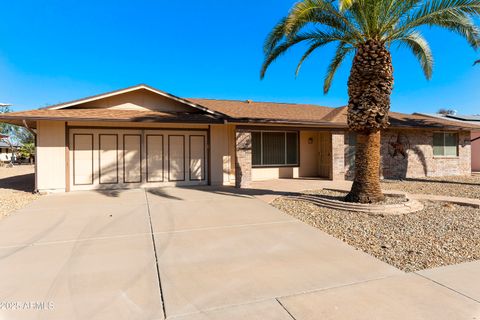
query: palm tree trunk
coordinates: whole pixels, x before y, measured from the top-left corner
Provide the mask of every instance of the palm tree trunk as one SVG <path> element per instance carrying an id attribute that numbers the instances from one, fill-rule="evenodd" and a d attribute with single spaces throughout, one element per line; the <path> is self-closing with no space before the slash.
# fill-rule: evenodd
<path id="1" fill-rule="evenodd" d="M 390 106 L 390 97 L 393 86 L 393 68 L 390 53 L 382 42 L 371 40 L 359 45 L 356 52 L 348 83 L 349 94 L 348 117 L 348 123 L 350 130 L 356 132 L 357 138 L 355 165 L 355 176 L 352 188 L 345 200 L 352 202 L 371 203 L 381 201 L 383 197 L 380 186 L 380 144 L 381 130 L 387 128 L 389 124 L 388 117 Z"/>
<path id="2" fill-rule="evenodd" d="M 346 196 L 346 201 L 350 202 L 371 203 L 382 201 L 384 198 L 380 184 L 380 151 L 381 137 L 380 130 L 376 132 L 367 134 L 357 133 L 356 140 L 355 165 L 355 178 L 350 193 Z"/>

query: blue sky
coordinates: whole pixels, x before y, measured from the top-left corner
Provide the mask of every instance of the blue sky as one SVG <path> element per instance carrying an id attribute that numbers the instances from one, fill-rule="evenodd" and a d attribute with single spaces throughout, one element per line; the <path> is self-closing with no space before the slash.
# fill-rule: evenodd
<path id="1" fill-rule="evenodd" d="M 210 0 L 198 1 L 185 0 L 181 1 L 151 0 L 123 1 L 26 0 L 2 2 L 2 21 L 0 25 L 0 102 L 14 104 L 14 110 L 30 109 L 100 93 L 140 83 L 145 83 L 183 97 L 203 97 L 265 101 L 312 103 L 336 107 L 347 103 L 347 83 L 350 61 L 342 66 L 328 95 L 323 94 L 322 89 L 324 73 L 334 48 L 329 47 L 314 54 L 305 64 L 299 77 L 295 80 L 294 71 L 303 48 L 294 49 L 272 66 L 264 81 L 259 81 L 259 70 L 263 59 L 262 46 L 265 36 L 271 28 L 288 10 L 294 2 L 289 0 L 247 0 L 231 2 Z M 416 61 L 408 51 L 394 49 L 395 89 L 392 98 L 392 110 L 403 112 L 434 112 L 440 108 L 453 108 L 462 113 L 480 113 L 480 66 L 472 67 L 473 60 L 480 58 L 480 54 L 469 47 L 463 39 L 442 30 L 427 29 L 424 34 L 430 41 L 436 61 L 433 79 L 426 82 Z"/>

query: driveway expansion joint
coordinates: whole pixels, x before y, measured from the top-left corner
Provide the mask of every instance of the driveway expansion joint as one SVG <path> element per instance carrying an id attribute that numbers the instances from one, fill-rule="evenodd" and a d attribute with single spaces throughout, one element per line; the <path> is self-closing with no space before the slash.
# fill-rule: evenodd
<path id="1" fill-rule="evenodd" d="M 154 234 L 149 203 L 146 189 L 144 189 L 145 198 L 148 217 L 149 225 L 151 233 L 151 236 L 153 247 L 155 262 L 157 274 L 158 283 L 162 309 L 164 318 L 166 319 L 167 317 L 164 296 L 163 291 L 160 271 L 156 246 L 155 239 L 155 234 Z"/>
<path id="2" fill-rule="evenodd" d="M 5 249 L 35 247 L 51 245 L 57 245 L 73 243 L 81 242 L 96 241 L 110 240 L 127 238 L 140 237 L 144 236 L 151 235 L 150 231 L 149 233 L 138 233 L 122 235 L 116 235 L 100 237 L 82 238 L 65 240 L 49 241 L 43 241 L 39 242 L 14 244 L 15 245 L 0 246 L 0 250 Z"/>
<path id="3" fill-rule="evenodd" d="M 275 298 L 275 299 L 278 303 L 285 311 L 293 320 L 297 320 L 296 319 L 291 313 L 282 303 L 278 298 Z"/>
<path id="4" fill-rule="evenodd" d="M 432 279 L 428 277 L 417 272 L 415 272 L 413 273 L 425 279 L 443 287 L 458 294 L 475 302 L 480 304 L 480 301 L 463 293 L 448 286 Z"/>

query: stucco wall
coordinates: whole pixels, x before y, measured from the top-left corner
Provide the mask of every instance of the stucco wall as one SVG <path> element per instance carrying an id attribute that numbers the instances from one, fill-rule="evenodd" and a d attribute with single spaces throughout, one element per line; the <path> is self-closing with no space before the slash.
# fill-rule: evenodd
<path id="1" fill-rule="evenodd" d="M 382 161 L 381 174 L 384 178 L 414 178 L 444 176 L 453 176 L 470 175 L 471 171 L 471 153 L 470 136 L 469 132 L 459 132 L 458 157 L 438 157 L 433 155 L 433 135 L 434 131 L 428 130 L 389 130 L 382 133 L 381 158 Z M 354 174 L 352 166 L 354 162 L 352 158 L 353 154 L 350 146 L 348 146 L 348 137 L 345 140 L 345 158 L 344 162 L 347 179 L 352 179 Z"/>
<path id="2" fill-rule="evenodd" d="M 58 121 L 38 121 L 37 126 L 37 151 L 36 155 L 37 185 L 37 189 L 42 192 L 64 192 L 66 183 L 66 173 L 65 128 L 65 123 Z"/>
<path id="3" fill-rule="evenodd" d="M 256 181 L 269 180 L 283 178 L 299 178 L 299 167 L 275 167 L 271 168 L 252 168 L 252 181 Z"/>
<path id="4" fill-rule="evenodd" d="M 211 185 L 224 185 L 233 184 L 235 180 L 234 181 L 235 151 L 235 127 L 232 125 L 211 125 Z"/>
<path id="5" fill-rule="evenodd" d="M 480 172 L 480 139 L 476 140 L 471 143 L 472 163 L 472 171 L 479 172 Z M 471 138 L 471 140 L 480 137 L 480 132 L 475 132 L 477 133 L 472 133 Z"/>

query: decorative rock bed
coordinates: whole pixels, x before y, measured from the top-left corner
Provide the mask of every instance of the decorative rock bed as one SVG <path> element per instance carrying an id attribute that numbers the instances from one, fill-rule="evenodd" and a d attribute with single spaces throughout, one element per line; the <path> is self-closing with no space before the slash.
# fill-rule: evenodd
<path id="1" fill-rule="evenodd" d="M 334 209 L 308 201 L 302 200 L 300 196 L 321 196 L 328 199 L 340 201 L 346 192 L 333 191 L 324 189 L 300 192 L 299 197 L 280 197 L 272 202 L 272 206 L 355 247 L 407 272 L 471 261 L 480 259 L 480 210 L 466 203 L 459 205 L 439 200 L 419 200 L 424 206 L 423 210 L 406 214 L 379 214 L 367 212 Z M 401 204 L 407 198 L 396 197 L 387 197 L 386 201 L 379 205 L 394 204 Z"/>
<path id="2" fill-rule="evenodd" d="M 384 214 L 395 215 L 411 213 L 423 210 L 424 206 L 422 203 L 417 200 L 409 198 L 409 195 L 405 193 L 385 193 L 386 201 L 378 204 L 365 204 L 345 202 L 341 200 L 346 194 L 345 191 L 330 189 L 325 189 L 320 192 L 311 192 L 293 196 L 287 196 L 288 199 L 304 201 L 319 206 L 337 210 L 357 212 L 362 212 L 371 214 L 386 215 Z"/>

